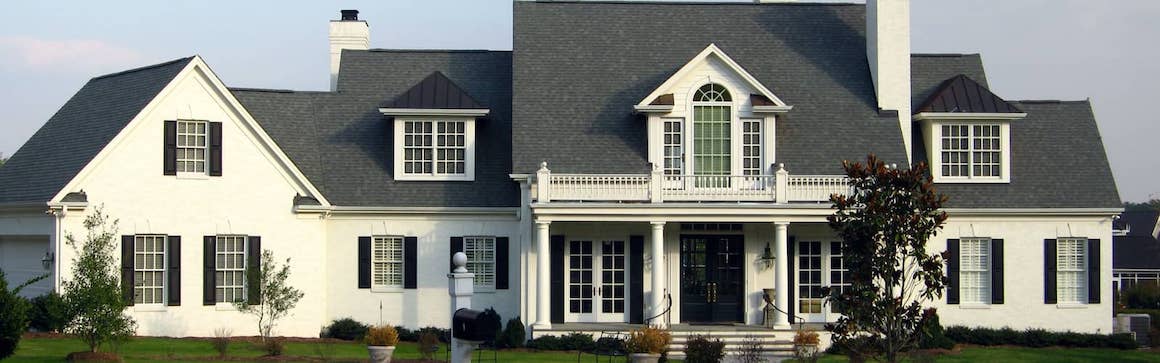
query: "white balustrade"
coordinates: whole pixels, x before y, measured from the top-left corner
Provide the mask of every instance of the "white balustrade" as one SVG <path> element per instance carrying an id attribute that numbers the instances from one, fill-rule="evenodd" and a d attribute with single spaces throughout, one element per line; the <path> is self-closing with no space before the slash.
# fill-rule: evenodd
<path id="1" fill-rule="evenodd" d="M 593 174 L 551 174 L 550 179 L 549 192 L 553 200 L 584 201 L 649 201 L 649 176 L 643 175 Z"/>
<path id="2" fill-rule="evenodd" d="M 768 175 L 668 175 L 662 178 L 662 199 L 668 201 L 764 201 L 773 202 L 776 198 L 776 176 Z"/>
<path id="3" fill-rule="evenodd" d="M 787 185 L 788 189 L 788 202 L 809 201 L 822 202 L 829 201 L 831 194 L 846 194 L 850 191 L 847 182 L 847 177 L 843 176 L 801 176 L 796 175 L 788 177 Z"/>

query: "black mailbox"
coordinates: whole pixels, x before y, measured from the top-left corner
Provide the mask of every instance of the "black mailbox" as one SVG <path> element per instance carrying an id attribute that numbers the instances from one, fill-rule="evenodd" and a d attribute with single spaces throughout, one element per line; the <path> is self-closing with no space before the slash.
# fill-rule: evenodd
<path id="1" fill-rule="evenodd" d="M 456 311 L 453 316 L 452 334 L 454 338 L 470 341 L 476 341 L 481 342 L 494 340 L 496 331 L 485 323 L 485 312 L 463 308 Z"/>

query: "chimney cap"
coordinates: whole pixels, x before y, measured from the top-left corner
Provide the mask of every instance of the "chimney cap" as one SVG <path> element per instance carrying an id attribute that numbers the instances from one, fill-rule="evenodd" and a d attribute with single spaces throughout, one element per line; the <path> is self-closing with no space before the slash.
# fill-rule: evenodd
<path id="1" fill-rule="evenodd" d="M 348 10 L 340 10 L 341 16 L 341 21 L 359 21 L 358 16 L 359 10 L 350 9 Z"/>

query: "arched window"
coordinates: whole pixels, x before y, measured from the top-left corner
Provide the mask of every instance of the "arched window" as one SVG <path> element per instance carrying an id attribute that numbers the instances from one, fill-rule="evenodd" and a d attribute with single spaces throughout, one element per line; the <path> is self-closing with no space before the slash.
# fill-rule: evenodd
<path id="1" fill-rule="evenodd" d="M 693 118 L 693 175 L 731 175 L 731 130 L 732 112 L 730 92 L 724 87 L 718 84 L 710 83 L 704 85 L 695 91 L 692 98 Z M 716 186 L 721 187 L 727 187 L 727 185 L 698 185 L 704 187 Z M 703 181 L 699 180 L 698 184 L 705 182 L 718 183 L 707 179 Z M 723 182 L 728 183 L 726 178 Z"/>

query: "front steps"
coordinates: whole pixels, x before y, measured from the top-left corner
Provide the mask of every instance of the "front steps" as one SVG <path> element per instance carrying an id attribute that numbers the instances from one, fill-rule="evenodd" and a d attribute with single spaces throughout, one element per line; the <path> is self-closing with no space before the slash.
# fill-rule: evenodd
<path id="1" fill-rule="evenodd" d="M 668 349 L 668 357 L 672 359 L 685 359 L 684 351 L 688 340 L 695 336 L 700 335 L 704 336 L 711 341 L 719 340 L 725 343 L 726 361 L 738 361 L 738 355 L 747 350 L 753 349 L 765 362 L 779 361 L 793 357 L 793 337 L 795 332 L 791 330 L 749 330 L 727 331 L 695 331 L 682 330 L 678 331 L 671 331 L 672 339 Z"/>

